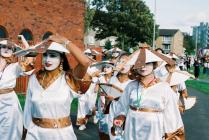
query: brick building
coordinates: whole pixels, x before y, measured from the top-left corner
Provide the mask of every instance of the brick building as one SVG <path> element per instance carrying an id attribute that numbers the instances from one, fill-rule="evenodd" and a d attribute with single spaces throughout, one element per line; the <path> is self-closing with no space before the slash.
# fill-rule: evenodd
<path id="1" fill-rule="evenodd" d="M 28 41 L 32 44 L 40 41 L 44 38 L 51 34 L 57 33 L 62 35 L 66 37 L 73 42 L 79 47 L 83 49 L 84 47 L 83 43 L 84 33 L 84 19 L 85 5 L 84 0 L 0 0 L 0 38 L 10 38 L 18 43 L 17 34 L 23 34 Z M 71 62 L 75 62 L 75 60 L 71 57 L 68 58 L 71 59 Z M 73 63 L 72 66 L 73 68 L 77 63 Z M 25 84 L 19 81 L 18 84 Z M 41 61 L 38 58 L 37 61 Z"/>
<path id="2" fill-rule="evenodd" d="M 166 52 L 164 53 L 168 53 L 172 52 L 178 55 L 178 56 L 182 56 L 184 55 L 184 51 L 183 44 L 184 36 L 182 32 L 180 30 L 176 29 L 160 29 L 159 32 L 159 36 L 156 40 L 156 46 L 157 48 L 161 48 Z"/>

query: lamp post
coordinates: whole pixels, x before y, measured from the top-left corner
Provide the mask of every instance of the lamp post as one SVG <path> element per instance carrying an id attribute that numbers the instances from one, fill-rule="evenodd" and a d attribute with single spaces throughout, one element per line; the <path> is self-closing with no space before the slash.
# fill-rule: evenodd
<path id="1" fill-rule="evenodd" d="M 156 25 L 155 27 L 156 21 L 156 0 L 154 2 L 154 18 L 153 31 L 153 46 L 152 44 L 153 48 L 154 50 L 155 48 L 155 35 Z"/>

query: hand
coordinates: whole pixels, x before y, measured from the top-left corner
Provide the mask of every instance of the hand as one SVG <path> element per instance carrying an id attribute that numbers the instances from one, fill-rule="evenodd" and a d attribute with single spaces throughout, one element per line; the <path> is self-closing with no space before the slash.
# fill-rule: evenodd
<path id="1" fill-rule="evenodd" d="M 125 64 L 121 63 L 117 65 L 115 69 L 117 71 L 119 71 L 123 69 L 124 65 Z"/>
<path id="2" fill-rule="evenodd" d="M 114 100 L 114 97 L 110 96 L 108 96 L 106 95 L 107 100 L 110 101 Z"/>
<path id="3" fill-rule="evenodd" d="M 26 57 L 25 61 L 23 61 L 27 64 L 33 64 L 35 62 L 35 58 L 33 57 Z"/>
<path id="4" fill-rule="evenodd" d="M 122 126 L 125 121 L 126 117 L 124 115 L 120 115 L 114 119 L 113 124 L 113 125 L 118 126 Z"/>
<path id="5" fill-rule="evenodd" d="M 113 123 L 114 123 L 115 126 L 122 126 L 123 122 L 124 121 L 115 119 Z"/>
<path id="6" fill-rule="evenodd" d="M 56 35 L 52 35 L 47 39 L 61 44 L 66 44 L 64 43 L 68 42 L 70 41 L 66 38 L 58 34 L 54 34 Z"/>
<path id="7" fill-rule="evenodd" d="M 99 77 L 100 73 L 100 71 L 97 71 L 93 73 L 92 76 L 93 77 Z"/>

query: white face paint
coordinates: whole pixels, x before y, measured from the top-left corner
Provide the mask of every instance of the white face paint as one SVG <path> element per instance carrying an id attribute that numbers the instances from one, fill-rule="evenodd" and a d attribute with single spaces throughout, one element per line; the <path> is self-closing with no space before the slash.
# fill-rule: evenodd
<path id="1" fill-rule="evenodd" d="M 118 57 L 119 55 L 119 53 L 117 52 L 113 52 L 112 55 L 112 57 Z"/>
<path id="2" fill-rule="evenodd" d="M 107 74 L 111 73 L 112 71 L 112 67 L 105 67 L 104 69 L 104 73 Z"/>
<path id="3" fill-rule="evenodd" d="M 61 60 L 61 56 L 59 52 L 53 51 L 46 51 L 48 52 L 44 53 L 43 58 L 44 64 L 44 68 L 49 71 L 55 70 L 60 64 Z"/>
<path id="4" fill-rule="evenodd" d="M 138 74 L 142 75 L 140 76 L 145 76 L 150 75 L 153 71 L 154 68 L 153 63 L 146 63 L 145 67 L 141 68 L 142 69 L 137 69 Z"/>
<path id="5" fill-rule="evenodd" d="M 12 56 L 13 52 L 13 49 L 12 48 L 5 45 L 2 45 L 0 49 L 0 55 L 7 58 Z"/>

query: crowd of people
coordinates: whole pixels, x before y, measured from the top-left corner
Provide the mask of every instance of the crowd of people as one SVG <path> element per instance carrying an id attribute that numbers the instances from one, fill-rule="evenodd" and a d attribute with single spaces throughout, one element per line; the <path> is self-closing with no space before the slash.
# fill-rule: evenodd
<path id="1" fill-rule="evenodd" d="M 207 56 L 197 57 L 193 56 L 177 57 L 178 61 L 177 60 L 178 65 L 181 70 L 185 70 L 191 73 L 193 72 L 194 75 L 197 80 L 200 74 L 207 75 L 209 75 L 209 56 L 205 55 Z"/>
<path id="2" fill-rule="evenodd" d="M 161 49 L 152 50 L 147 44 L 139 45 L 137 50 L 131 54 L 115 49 L 104 53 L 109 54 L 110 58 L 101 62 L 96 62 L 96 57 L 100 52 L 90 49 L 82 51 L 72 42 L 66 38 L 59 35 L 51 35 L 43 45 L 45 52 L 36 52 L 43 53 L 43 68 L 39 70 L 35 70 L 34 63 L 36 59 L 29 57 L 16 61 L 16 50 L 17 45 L 8 39 L 4 39 L 0 40 L 0 114 L 0 140 L 73 140 L 78 139 L 75 135 L 70 117 L 70 109 L 73 98 L 78 98 L 77 124 L 80 131 L 87 129 L 86 125 L 91 117 L 93 117 L 93 121 L 98 127 L 99 136 L 101 140 L 174 140 L 185 139 L 184 125 L 181 116 L 187 108 L 185 102 L 189 98 L 185 83 L 186 80 L 193 76 L 187 72 L 181 70 L 177 63 L 178 59 L 174 54 L 164 54 Z M 29 78 L 23 115 L 18 99 L 14 90 L 17 77 L 29 75 Z M 76 67 L 72 69 L 66 55 L 70 53 L 79 62 Z"/>

